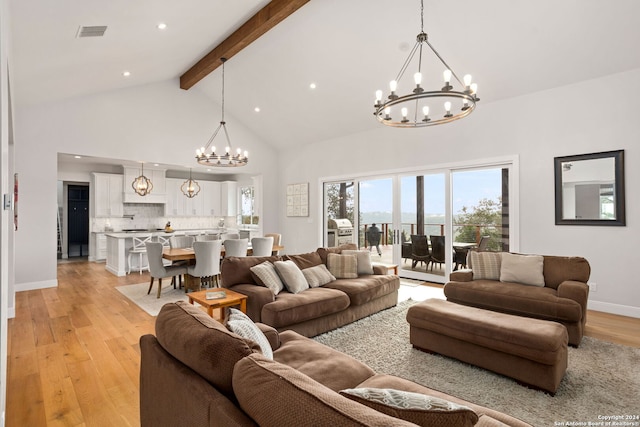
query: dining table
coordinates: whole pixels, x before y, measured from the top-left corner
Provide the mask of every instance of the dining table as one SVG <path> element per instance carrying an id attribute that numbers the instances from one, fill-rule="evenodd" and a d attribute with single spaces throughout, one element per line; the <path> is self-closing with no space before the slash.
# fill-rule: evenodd
<path id="1" fill-rule="evenodd" d="M 195 253 L 193 248 L 164 248 L 163 253 L 163 258 L 168 260 L 175 261 L 185 260 L 189 261 L 191 260 L 195 260 Z M 284 250 L 284 246 L 280 245 L 274 245 L 272 249 L 274 251 L 279 251 Z M 251 256 L 253 252 L 251 247 L 248 247 L 247 251 L 247 255 Z M 225 256 L 224 246 L 222 246 L 221 257 Z"/>

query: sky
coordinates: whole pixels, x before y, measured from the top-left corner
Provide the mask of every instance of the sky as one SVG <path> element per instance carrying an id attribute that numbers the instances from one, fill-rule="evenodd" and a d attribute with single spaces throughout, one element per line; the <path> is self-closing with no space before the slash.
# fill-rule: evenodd
<path id="1" fill-rule="evenodd" d="M 459 213 L 463 206 L 471 207 L 477 205 L 479 200 L 485 198 L 496 200 L 501 196 L 501 169 L 494 169 L 453 172 L 453 184 L 452 188 L 453 196 L 453 208 L 454 214 Z M 361 181 L 360 188 L 360 212 L 391 212 L 393 208 L 392 189 L 392 178 Z M 425 214 L 445 214 L 445 177 L 443 173 L 425 175 Z M 415 199 L 416 183 L 415 176 L 401 177 L 401 206 L 402 212 L 417 212 Z"/>

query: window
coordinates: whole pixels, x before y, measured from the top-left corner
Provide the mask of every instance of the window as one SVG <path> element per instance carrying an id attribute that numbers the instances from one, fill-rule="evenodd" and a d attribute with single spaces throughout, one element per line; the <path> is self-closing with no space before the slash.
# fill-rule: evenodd
<path id="1" fill-rule="evenodd" d="M 248 224 L 257 225 L 259 221 L 259 217 L 255 214 L 255 193 L 254 186 L 241 186 L 240 189 L 241 202 L 240 200 L 241 213 L 240 224 Z"/>

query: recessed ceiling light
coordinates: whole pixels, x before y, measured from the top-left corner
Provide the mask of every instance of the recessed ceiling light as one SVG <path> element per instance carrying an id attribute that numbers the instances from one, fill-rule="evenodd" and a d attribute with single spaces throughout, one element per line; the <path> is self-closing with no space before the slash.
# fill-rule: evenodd
<path id="1" fill-rule="evenodd" d="M 79 159 L 83 158 L 82 157 L 78 155 L 75 155 L 74 158 Z"/>
<path id="2" fill-rule="evenodd" d="M 156 163 L 155 164 L 154 162 L 154 166 L 157 167 L 160 165 Z"/>
<path id="3" fill-rule="evenodd" d="M 311 88 L 309 89 L 316 89 L 316 87 L 317 87 L 315 83 L 311 83 L 309 87 Z"/>
<path id="4" fill-rule="evenodd" d="M 254 110 L 256 113 L 259 112 L 260 112 L 260 108 L 259 107 L 255 107 Z"/>
<path id="5" fill-rule="evenodd" d="M 157 28 L 161 30 L 163 30 L 167 28 L 167 24 L 165 23 L 159 23 L 158 25 L 157 23 Z"/>
<path id="6" fill-rule="evenodd" d="M 123 71 L 122 75 L 125 77 L 128 77 L 132 74 L 128 71 Z"/>

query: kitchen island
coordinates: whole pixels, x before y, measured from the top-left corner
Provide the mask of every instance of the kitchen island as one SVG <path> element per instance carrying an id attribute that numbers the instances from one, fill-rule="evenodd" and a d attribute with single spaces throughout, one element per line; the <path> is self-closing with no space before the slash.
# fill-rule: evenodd
<path id="1" fill-rule="evenodd" d="M 201 229 L 175 230 L 170 233 L 163 231 L 153 231 L 141 230 L 122 232 L 109 232 L 105 233 L 107 243 L 106 270 L 117 276 L 126 276 L 128 268 L 128 253 L 132 246 L 134 237 L 151 235 L 153 241 L 158 241 L 158 236 L 167 237 L 179 235 L 221 234 L 227 232 L 235 232 L 235 230 L 216 228 L 210 229 Z"/>

